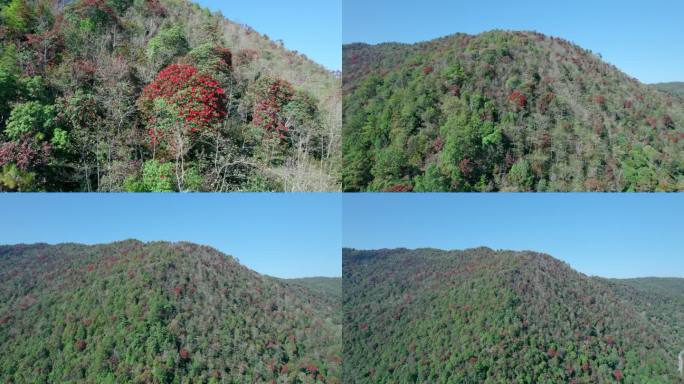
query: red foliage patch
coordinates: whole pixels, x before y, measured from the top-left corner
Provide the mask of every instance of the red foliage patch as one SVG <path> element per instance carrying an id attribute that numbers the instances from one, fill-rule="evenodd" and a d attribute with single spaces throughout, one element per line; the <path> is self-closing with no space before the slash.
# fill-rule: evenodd
<path id="1" fill-rule="evenodd" d="M 178 287 L 174 287 L 173 290 L 174 294 L 179 295 L 181 294 L 183 290 L 182 287 L 176 286 Z"/>
<path id="2" fill-rule="evenodd" d="M 622 371 L 618 369 L 619 370 L 615 370 L 613 374 L 614 378 L 619 381 L 622 380 L 623 376 Z"/>
<path id="3" fill-rule="evenodd" d="M 463 158 L 459 163 L 459 168 L 462 174 L 467 177 L 473 172 L 474 169 L 474 165 L 469 158 Z"/>
<path id="4" fill-rule="evenodd" d="M 509 95 L 508 100 L 508 101 L 513 103 L 519 108 L 524 108 L 526 104 L 526 98 L 520 91 L 516 90 Z"/>
<path id="5" fill-rule="evenodd" d="M 156 15 L 162 17 L 166 16 L 166 10 L 160 2 L 159 0 L 146 0 L 145 2 L 146 10 L 151 13 Z"/>
<path id="6" fill-rule="evenodd" d="M 656 119 L 655 119 L 651 117 L 646 117 L 645 119 L 648 124 L 654 129 L 657 129 L 657 123 Z"/>
<path id="7" fill-rule="evenodd" d="M 0 147 L 0 167 L 13 162 L 20 170 L 26 170 L 30 167 L 38 166 L 46 163 L 51 153 L 51 147 L 47 142 L 40 143 L 33 136 L 25 135 L 18 141 L 10 141 L 3 143 Z"/>
<path id="8" fill-rule="evenodd" d="M 83 340 L 79 340 L 75 342 L 74 346 L 77 351 L 83 351 L 86 347 L 87 345 L 85 341 Z"/>
<path id="9" fill-rule="evenodd" d="M 442 138 L 441 137 L 437 137 L 433 143 L 432 147 L 435 152 L 439 152 L 442 150 L 444 143 Z"/>
<path id="10" fill-rule="evenodd" d="M 283 374 L 287 374 L 289 371 L 289 369 L 287 365 L 286 364 L 282 364 L 284 365 L 281 365 L 280 372 L 281 376 Z"/>
<path id="11" fill-rule="evenodd" d="M 280 117 L 280 113 L 285 104 L 292 100 L 294 93 L 293 87 L 286 81 L 279 79 L 274 79 L 260 97 L 260 99 L 255 103 L 252 122 L 255 126 L 276 134 L 281 140 L 285 140 L 288 133 L 288 128 L 285 124 L 285 121 Z"/>
<path id="12" fill-rule="evenodd" d="M 548 356 L 553 357 L 557 356 L 557 350 L 554 348 L 549 348 L 547 352 Z"/>
<path id="13" fill-rule="evenodd" d="M 188 350 L 184 348 L 182 348 L 179 350 L 179 354 L 181 358 L 181 359 L 185 360 L 189 359 L 190 355 Z"/>
<path id="14" fill-rule="evenodd" d="M 434 69 L 432 66 L 428 65 L 425 66 L 424 66 L 422 70 L 425 75 L 432 73 L 434 70 Z"/>
<path id="15" fill-rule="evenodd" d="M 316 365 L 312 364 L 308 364 L 307 366 L 306 364 L 305 370 L 309 373 L 314 375 L 318 373 L 318 369 Z"/>
<path id="16" fill-rule="evenodd" d="M 410 192 L 413 190 L 413 186 L 409 184 L 396 184 L 391 186 L 384 189 L 383 188 L 383 192 L 393 192 L 395 193 Z"/>
<path id="17" fill-rule="evenodd" d="M 89 327 L 93 323 L 92 319 L 84 319 L 83 318 L 82 323 L 85 327 Z"/>
<path id="18" fill-rule="evenodd" d="M 630 100 L 625 100 L 623 105 L 625 109 L 631 109 L 633 106 L 633 102 Z"/>
<path id="19" fill-rule="evenodd" d="M 2 317 L 0 317 L 0 324 L 4 324 L 8 322 L 11 318 L 11 316 L 10 315 L 6 315 Z"/>
<path id="20" fill-rule="evenodd" d="M 95 267 L 94 264 L 88 264 L 87 267 L 88 272 L 92 272 L 93 271 Z"/>
<path id="21" fill-rule="evenodd" d="M 600 95 L 593 97 L 593 102 L 598 105 L 604 105 L 606 101 L 605 97 Z"/>

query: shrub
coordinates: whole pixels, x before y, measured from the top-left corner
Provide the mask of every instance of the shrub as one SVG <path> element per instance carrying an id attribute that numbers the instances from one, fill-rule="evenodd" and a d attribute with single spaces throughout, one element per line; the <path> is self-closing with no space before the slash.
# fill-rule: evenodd
<path id="1" fill-rule="evenodd" d="M 162 30 L 148 42 L 146 53 L 148 60 L 156 67 L 164 66 L 170 63 L 175 57 L 185 54 L 188 50 L 188 44 L 183 29 L 179 26 L 175 26 L 170 28 Z"/>

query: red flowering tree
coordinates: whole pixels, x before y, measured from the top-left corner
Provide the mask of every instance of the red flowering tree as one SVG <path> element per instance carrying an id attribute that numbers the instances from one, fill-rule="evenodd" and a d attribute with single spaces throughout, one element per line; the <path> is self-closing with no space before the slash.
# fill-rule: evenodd
<path id="1" fill-rule="evenodd" d="M 520 91 L 516 90 L 509 95 L 508 100 L 510 102 L 514 104 L 518 109 L 523 109 L 526 105 L 526 98 Z"/>
<path id="2" fill-rule="evenodd" d="M 276 135 L 282 141 L 286 141 L 288 133 L 288 128 L 282 114 L 283 107 L 293 99 L 294 95 L 294 89 L 289 83 L 283 80 L 268 77 L 264 77 L 256 83 L 254 93 L 255 99 L 252 122 L 254 126 L 258 127 L 269 133 Z"/>
<path id="3" fill-rule="evenodd" d="M 215 129 L 227 113 L 225 103 L 225 93 L 216 80 L 210 76 L 199 73 L 195 67 L 188 65 L 179 65 L 173 64 L 160 71 L 155 80 L 144 89 L 141 98 L 142 109 L 147 115 L 151 127 L 149 132 L 153 145 L 164 136 L 165 130 L 164 124 L 156 124 L 159 116 L 159 110 L 155 111 L 155 104 L 160 98 L 164 101 L 163 105 L 171 107 L 182 129 L 187 133 L 192 133 Z"/>

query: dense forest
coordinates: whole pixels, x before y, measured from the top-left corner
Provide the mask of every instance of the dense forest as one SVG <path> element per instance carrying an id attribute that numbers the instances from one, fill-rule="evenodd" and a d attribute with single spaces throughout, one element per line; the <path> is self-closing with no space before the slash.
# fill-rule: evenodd
<path id="1" fill-rule="evenodd" d="M 263 276 L 244 267 L 235 259 L 208 247 L 187 243 L 141 242 L 132 240 L 103 245 L 89 246 L 74 244 L 0 246 L 0 383 L 340 383 L 342 354 L 340 296 L 327 290 L 311 290 L 305 285 L 321 286 L 320 281 L 303 279 L 292 281 Z M 340 279 L 332 279 L 327 286 L 340 285 Z"/>
<path id="2" fill-rule="evenodd" d="M 359 251 L 346 248 L 343 253 L 343 333 L 344 353 L 343 380 L 347 383 L 684 383 L 677 371 L 677 356 L 684 348 L 684 279 L 654 279 L 611 280 L 586 276 L 573 270 L 566 264 L 547 255 L 533 252 L 494 251 L 487 247 L 460 251 L 444 251 L 432 249 Z"/>
<path id="3" fill-rule="evenodd" d="M 476 35 L 458 34 L 412 45 L 393 43 L 375 45 L 351 44 L 343 46 L 343 190 L 351 191 L 684 191 L 684 102 L 682 98 L 631 78 L 593 53 L 562 39 L 533 32 L 492 31 Z"/>
<path id="4" fill-rule="evenodd" d="M 335 191 L 340 189 L 341 75 L 330 71 L 250 28 L 230 21 L 186 0 L 0 0 L 0 191 Z"/>
<path id="5" fill-rule="evenodd" d="M 655 87 L 660 90 L 666 92 L 676 95 L 683 96 L 684 98 L 684 82 L 672 82 L 668 83 L 660 83 L 654 84 Z"/>

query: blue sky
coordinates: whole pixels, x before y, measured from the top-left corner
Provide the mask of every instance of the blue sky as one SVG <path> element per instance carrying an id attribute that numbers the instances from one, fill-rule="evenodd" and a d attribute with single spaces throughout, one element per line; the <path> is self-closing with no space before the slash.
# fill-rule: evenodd
<path id="1" fill-rule="evenodd" d="M 267 34 L 272 40 L 283 40 L 286 48 L 304 53 L 313 60 L 331 70 L 341 70 L 341 44 L 342 22 L 341 13 L 342 9 L 341 0 L 230 0 L 193 0 L 213 11 L 220 11 L 226 17 L 232 21 L 248 25 L 263 34 Z"/>
<path id="2" fill-rule="evenodd" d="M 564 38 L 602 55 L 604 59 L 643 82 L 684 81 L 684 21 L 684 2 L 672 0 L 584 0 L 562 1 L 534 0 L 507 1 L 503 0 L 476 1 L 447 0 L 343 0 L 343 39 L 344 43 L 359 42 L 376 43 L 390 41 L 411 43 L 460 32 L 474 34 L 492 29 L 531 30 Z"/>
<path id="3" fill-rule="evenodd" d="M 175 241 L 189 241 L 212 246 L 239 259 L 241 263 L 261 273 L 279 277 L 341 276 L 341 197 L 337 194 L 253 194 L 34 194 L 0 195 L 0 244 L 77 242 L 92 244 L 134 238 L 144 241 L 162 240 Z"/>
<path id="4" fill-rule="evenodd" d="M 478 194 L 344 194 L 343 199 L 343 246 L 361 249 L 432 247 L 442 249 L 459 249 L 486 246 L 496 249 L 529 250 L 544 252 L 569 263 L 575 269 L 586 274 L 607 277 L 684 277 L 684 194 L 518 194 L 506 193 Z"/>

